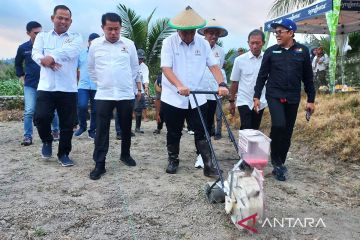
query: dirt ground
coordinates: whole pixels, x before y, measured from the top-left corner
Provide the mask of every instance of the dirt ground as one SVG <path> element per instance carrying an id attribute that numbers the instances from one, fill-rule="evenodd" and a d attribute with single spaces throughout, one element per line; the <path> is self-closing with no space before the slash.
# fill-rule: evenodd
<path id="1" fill-rule="evenodd" d="M 297 218 L 302 219 L 307 218 L 322 219 L 324 224 L 317 227 L 287 226 L 257 226 L 259 233 L 255 234 L 237 230 L 224 210 L 224 204 L 208 204 L 204 196 L 203 187 L 209 179 L 203 176 L 202 171 L 194 168 L 195 152 L 193 137 L 184 132 L 181 142 L 180 165 L 177 175 L 170 175 L 165 173 L 167 158 L 165 143 L 166 130 L 159 135 L 154 136 L 155 121 L 143 123 L 145 134 L 136 136 L 132 141 L 132 156 L 137 160 L 138 166 L 130 168 L 119 162 L 120 148 L 120 141 L 115 139 L 113 125 L 107 164 L 107 172 L 99 181 L 91 181 L 88 176 L 93 166 L 92 154 L 93 142 L 85 136 L 73 139 L 73 150 L 70 156 L 75 160 L 76 166 L 69 168 L 62 168 L 54 157 L 47 161 L 40 158 L 41 143 L 36 133 L 34 137 L 34 145 L 27 147 L 20 146 L 22 131 L 22 122 L 0 122 L 0 129 L 0 239 L 200 239 L 356 239 L 360 239 L 360 187 L 359 166 L 344 163 L 338 164 L 335 159 L 312 155 L 308 148 L 293 144 L 287 162 L 289 172 L 287 182 L 278 182 L 271 175 L 271 168 L 267 167 L 265 174 L 265 214 L 268 219 Z M 226 136 L 220 140 L 213 142 L 221 166 L 226 172 L 237 162 L 235 150 Z M 57 144 L 53 146 L 56 154 Z"/>

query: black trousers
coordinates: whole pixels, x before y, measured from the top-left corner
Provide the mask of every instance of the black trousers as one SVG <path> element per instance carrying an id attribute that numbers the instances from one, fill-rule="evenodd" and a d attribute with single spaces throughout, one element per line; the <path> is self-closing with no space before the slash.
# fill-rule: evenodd
<path id="1" fill-rule="evenodd" d="M 240 117 L 241 124 L 240 129 L 254 129 L 258 130 L 260 126 L 264 109 L 260 110 L 259 113 L 255 113 L 257 112 L 253 109 L 252 110 L 246 105 L 241 105 L 243 106 L 238 106 L 238 109 Z"/>
<path id="2" fill-rule="evenodd" d="M 134 100 L 122 100 L 118 101 L 112 100 L 96 100 L 97 111 L 96 114 L 96 127 L 95 148 L 93 154 L 93 159 L 96 163 L 100 167 L 105 165 L 106 156 L 109 148 L 109 134 L 110 124 L 113 113 L 113 109 L 116 108 L 121 131 L 122 142 L 121 143 L 121 156 L 130 156 L 131 136 L 131 129 L 132 115 L 134 104 Z"/>
<path id="3" fill-rule="evenodd" d="M 207 100 L 207 116 L 206 114 L 207 129 L 210 135 L 212 134 L 210 133 L 214 133 L 214 116 L 216 111 L 217 105 L 217 101 L 215 100 Z"/>
<path id="4" fill-rule="evenodd" d="M 56 109 L 59 117 L 60 133 L 60 137 L 58 151 L 58 158 L 65 154 L 68 155 L 71 151 L 72 146 L 71 143 L 73 132 L 74 123 L 77 117 L 77 92 L 60 92 L 38 91 L 36 100 L 35 115 L 34 120 L 36 124 L 40 138 L 43 143 L 51 143 L 53 139 L 51 132 L 51 123 L 54 116 L 54 112 Z"/>
<path id="5" fill-rule="evenodd" d="M 271 144 L 271 160 L 273 166 L 279 166 L 285 163 L 286 157 L 291 144 L 291 139 L 298 111 L 299 103 L 293 104 L 285 103 L 281 103 L 279 99 L 273 98 L 268 97 L 267 100 L 271 117 L 271 121 L 272 123 L 270 137 L 272 139 Z"/>
<path id="6" fill-rule="evenodd" d="M 201 123 L 200 116 L 199 116 L 197 108 L 191 109 L 191 106 L 187 109 L 181 109 L 170 105 L 164 102 L 161 102 L 161 107 L 164 115 L 164 119 L 167 129 L 167 145 L 173 145 L 179 144 L 182 134 L 182 129 L 184 124 L 185 118 L 191 126 L 195 134 L 194 135 L 195 140 L 202 140 L 206 139 L 205 136 L 205 132 Z M 200 109 L 205 119 L 207 107 L 205 103 L 204 105 L 200 106 Z"/>

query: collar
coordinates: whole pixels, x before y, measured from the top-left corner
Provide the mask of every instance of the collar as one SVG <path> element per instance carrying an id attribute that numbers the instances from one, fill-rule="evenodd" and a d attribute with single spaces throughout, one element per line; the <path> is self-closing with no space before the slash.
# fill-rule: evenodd
<path id="1" fill-rule="evenodd" d="M 254 56 L 250 50 L 249 49 L 248 54 L 249 59 L 255 58 L 256 59 L 262 59 L 263 55 L 263 54 L 262 50 L 260 54 L 258 57 Z"/>
<path id="2" fill-rule="evenodd" d="M 299 42 L 298 44 L 294 38 L 293 41 L 294 43 L 288 50 L 295 48 L 298 48 L 299 46 Z M 279 46 L 281 45 L 277 45 L 277 49 L 279 50 L 284 49 L 286 48 Z"/>
<path id="3" fill-rule="evenodd" d="M 59 35 L 58 32 L 57 34 L 53 28 L 52 33 L 54 35 L 61 36 L 65 35 L 69 36 L 69 31 L 67 31 Z"/>
<path id="4" fill-rule="evenodd" d="M 177 41 L 178 45 L 181 45 L 182 43 L 186 45 L 187 45 L 185 42 L 183 42 L 179 35 L 178 31 L 176 34 L 177 36 Z M 193 41 L 188 45 L 191 45 L 195 44 L 195 40 L 196 36 L 195 35 Z"/>
<path id="5" fill-rule="evenodd" d="M 120 37 L 116 42 L 112 43 L 107 40 L 105 36 L 105 35 L 99 38 L 103 38 L 101 40 L 104 44 L 105 42 L 108 43 L 113 44 L 124 43 L 122 39 L 121 40 L 121 35 Z"/>

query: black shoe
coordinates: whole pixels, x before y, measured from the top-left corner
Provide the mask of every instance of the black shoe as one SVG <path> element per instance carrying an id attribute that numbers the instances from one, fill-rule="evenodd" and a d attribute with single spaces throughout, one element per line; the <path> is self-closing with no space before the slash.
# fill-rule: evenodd
<path id="1" fill-rule="evenodd" d="M 207 177 L 218 178 L 219 176 L 218 172 L 216 168 L 210 168 L 204 167 L 203 173 L 205 174 L 203 175 Z M 220 175 L 222 172 L 222 170 L 220 170 Z"/>
<path id="2" fill-rule="evenodd" d="M 179 161 L 171 160 L 170 159 L 167 167 L 166 172 L 167 173 L 172 174 L 176 174 L 177 169 L 179 165 Z"/>
<path id="3" fill-rule="evenodd" d="M 95 167 L 94 170 L 93 169 L 90 173 L 90 179 L 95 180 L 96 180 L 100 179 L 102 175 L 106 173 L 106 171 L 105 167 Z"/>
<path id="4" fill-rule="evenodd" d="M 214 138 L 214 140 L 219 140 L 223 137 L 220 135 L 215 135 Z"/>
<path id="5" fill-rule="evenodd" d="M 117 140 L 122 140 L 121 134 L 117 134 L 116 137 Z"/>
<path id="6" fill-rule="evenodd" d="M 135 131 L 137 133 L 139 133 L 143 134 L 145 132 L 140 128 L 136 128 Z"/>
<path id="7" fill-rule="evenodd" d="M 133 132 L 131 132 L 131 137 L 135 137 L 135 133 Z"/>
<path id="8" fill-rule="evenodd" d="M 274 175 L 275 179 L 277 179 L 279 181 L 285 181 L 286 179 L 285 174 L 282 167 L 280 166 L 276 166 L 278 167 L 274 167 L 273 171 L 272 169 L 272 174 Z"/>
<path id="9" fill-rule="evenodd" d="M 23 141 L 22 141 L 21 145 L 26 146 L 32 145 L 32 138 L 30 137 L 24 137 Z"/>
<path id="10" fill-rule="evenodd" d="M 157 129 L 153 131 L 153 134 L 160 134 L 161 130 Z"/>
<path id="11" fill-rule="evenodd" d="M 121 156 L 120 159 L 125 165 L 130 166 L 136 166 L 136 162 L 130 155 L 128 156 Z"/>

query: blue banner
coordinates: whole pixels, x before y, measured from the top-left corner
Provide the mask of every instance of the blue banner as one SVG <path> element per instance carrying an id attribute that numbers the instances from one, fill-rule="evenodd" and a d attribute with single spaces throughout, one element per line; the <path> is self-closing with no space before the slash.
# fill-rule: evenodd
<path id="1" fill-rule="evenodd" d="M 272 30 L 270 24 L 275 22 L 279 23 L 283 20 L 281 19 L 287 18 L 292 20 L 295 22 L 301 21 L 307 19 L 312 18 L 315 16 L 321 15 L 327 12 L 332 10 L 332 0 L 324 0 L 324 1 L 316 3 L 292 13 L 280 17 L 269 21 L 265 23 L 264 27 L 264 31 L 268 31 Z M 347 1 L 350 2 L 360 2 L 358 1 Z"/>
<path id="2" fill-rule="evenodd" d="M 360 0 L 342 0 L 341 5 L 341 10 L 350 11 L 360 11 Z"/>

